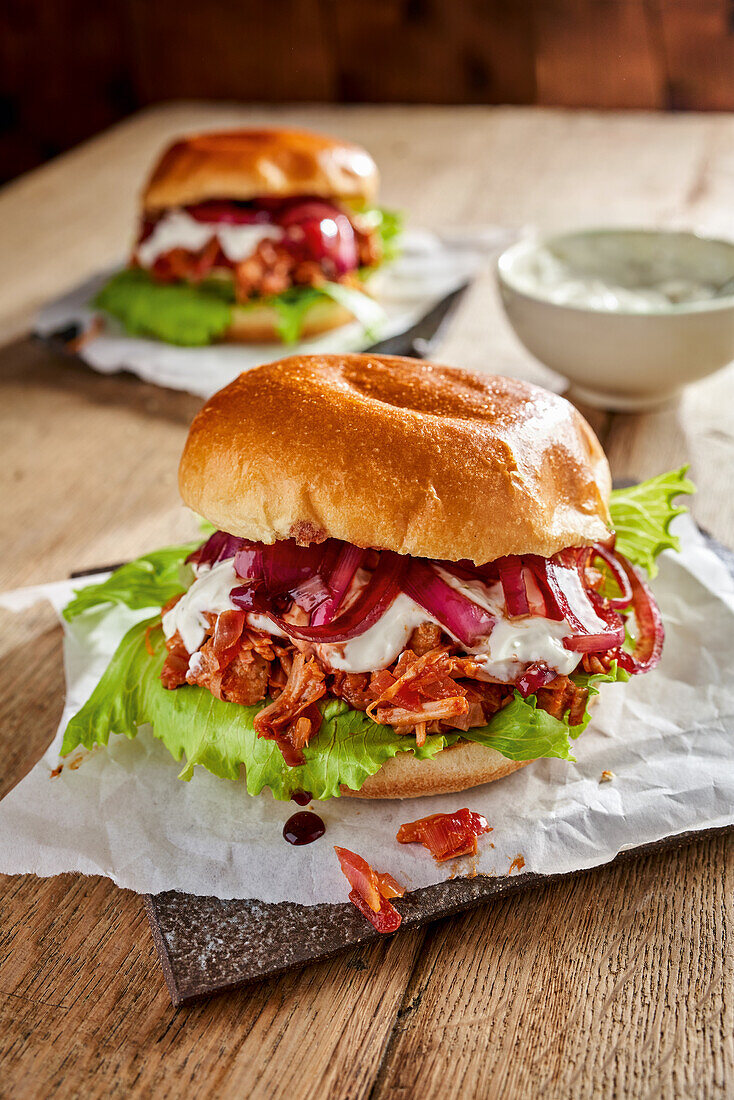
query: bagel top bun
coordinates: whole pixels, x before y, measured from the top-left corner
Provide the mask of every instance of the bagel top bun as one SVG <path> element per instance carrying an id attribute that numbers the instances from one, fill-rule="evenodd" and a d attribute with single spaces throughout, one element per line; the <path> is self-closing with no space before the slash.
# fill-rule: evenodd
<path id="1" fill-rule="evenodd" d="M 566 547 L 586 545 L 609 536 L 610 472 L 602 448 L 583 416 L 563 398 L 522 381 L 489 374 L 478 374 L 408 358 L 361 355 L 291 356 L 242 374 L 210 399 L 193 421 L 180 465 L 179 486 L 185 503 L 221 530 L 267 544 L 291 537 L 303 543 L 334 537 L 362 546 L 388 549 L 400 554 L 484 563 L 509 554 L 536 554 L 547 557 Z"/>
<path id="2" fill-rule="evenodd" d="M 259 197 L 317 196 L 321 198 L 371 202 L 375 199 L 379 181 L 378 171 L 370 154 L 358 145 L 305 131 L 282 129 L 242 129 L 196 134 L 182 137 L 167 148 L 156 165 L 142 195 L 142 208 L 147 216 L 174 206 L 183 206 L 214 199 L 248 200 Z"/>

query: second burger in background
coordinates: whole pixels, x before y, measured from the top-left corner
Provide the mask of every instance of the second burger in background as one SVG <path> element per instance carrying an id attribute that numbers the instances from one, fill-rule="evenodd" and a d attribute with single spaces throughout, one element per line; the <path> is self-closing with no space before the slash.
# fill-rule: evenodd
<path id="1" fill-rule="evenodd" d="M 380 310 L 364 290 L 369 277 L 395 253 L 398 217 L 374 206 L 380 177 L 372 157 L 360 146 L 308 132 L 280 129 L 246 129 L 188 135 L 174 142 L 160 158 L 143 192 L 139 230 L 128 267 L 110 278 L 93 303 L 118 319 L 129 332 L 183 345 L 204 345 L 219 341 L 291 341 L 337 328 L 356 318 L 369 328 Z"/>

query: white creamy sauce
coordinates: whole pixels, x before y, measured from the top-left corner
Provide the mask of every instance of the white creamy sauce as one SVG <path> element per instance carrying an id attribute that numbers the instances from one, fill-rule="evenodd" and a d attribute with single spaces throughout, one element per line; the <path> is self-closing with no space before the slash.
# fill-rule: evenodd
<path id="1" fill-rule="evenodd" d="M 194 568 L 196 578 L 181 600 L 163 616 L 162 623 L 164 634 L 168 639 L 178 630 L 185 647 L 192 657 L 188 668 L 196 670 L 196 652 L 204 641 L 208 624 L 205 613 L 218 614 L 226 610 L 237 610 L 236 605 L 232 603 L 230 596 L 232 589 L 243 583 L 234 571 L 234 559 L 228 559 L 213 566 L 203 565 Z M 285 637 L 277 624 L 266 614 L 247 613 L 246 621 L 253 629 L 276 636 Z"/>
<path id="2" fill-rule="evenodd" d="M 579 662 L 582 655 L 564 649 L 562 639 L 572 631 L 565 620 L 558 622 L 538 617 L 507 619 L 500 584 L 486 586 L 478 582 L 464 582 L 441 570 L 443 578 L 456 589 L 489 611 L 497 620 L 487 638 L 466 651 L 477 658 L 486 676 L 504 682 L 515 680 L 529 664 L 540 661 L 562 674 L 570 674 Z M 413 630 L 424 622 L 437 622 L 405 593 L 400 593 L 380 619 L 362 634 L 346 642 L 315 646 L 319 658 L 332 669 L 352 673 L 369 672 L 388 667 L 406 647 Z M 230 598 L 231 589 L 242 583 L 235 573 L 233 560 L 196 568 L 196 579 L 182 598 L 163 618 L 164 635 L 169 638 L 178 630 L 188 652 L 193 655 L 190 668 L 195 671 L 195 652 L 203 643 L 208 623 L 204 613 L 218 614 L 235 607 Z M 249 613 L 246 622 L 254 629 L 280 637 L 286 636 L 268 615 Z"/>
<path id="3" fill-rule="evenodd" d="M 211 238 L 216 237 L 223 251 L 230 261 L 237 263 L 250 256 L 261 240 L 269 238 L 280 238 L 284 233 L 280 227 L 270 224 L 247 224 L 241 225 L 201 222 L 193 218 L 183 210 L 173 209 L 164 214 L 156 224 L 151 234 L 136 250 L 137 258 L 143 266 L 150 267 L 160 255 L 174 248 L 182 248 L 188 251 L 197 252 L 204 248 Z"/>
<path id="4" fill-rule="evenodd" d="M 405 648 L 413 630 L 422 623 L 434 620 L 406 594 L 400 592 L 393 602 L 380 619 L 364 633 L 346 642 L 329 645 L 319 645 L 315 647 L 320 658 L 332 668 L 351 673 L 372 671 L 388 667 Z"/>
<path id="5" fill-rule="evenodd" d="M 478 658 L 486 675 L 504 682 L 516 679 L 530 663 L 541 661 L 562 674 L 570 674 L 580 662 L 581 655 L 565 649 L 561 640 L 572 632 L 566 620 L 557 622 L 535 616 L 511 620 L 506 617 L 501 585 L 485 586 L 479 582 L 463 581 L 440 569 L 443 578 L 453 587 L 490 612 L 497 620 L 489 636 L 476 646 L 465 650 Z M 351 673 L 372 671 L 389 666 L 405 648 L 413 630 L 423 622 L 438 622 L 404 593 L 400 593 L 379 621 L 361 635 L 345 643 L 316 646 L 320 658 L 332 668 Z"/>
<path id="6" fill-rule="evenodd" d="M 581 658 L 581 654 L 564 649 L 562 639 L 569 636 L 570 630 L 569 625 L 565 620 L 558 622 L 534 616 L 511 620 L 504 617 L 496 622 L 491 634 L 478 645 L 466 651 L 478 658 L 486 675 L 503 682 L 510 682 L 517 678 L 530 663 L 542 662 L 559 673 L 568 675 L 575 669 Z"/>
<path id="7" fill-rule="evenodd" d="M 178 630 L 186 650 L 192 655 L 201 646 L 205 638 L 207 625 L 206 612 L 216 614 L 236 608 L 230 598 L 230 591 L 241 583 L 235 572 L 232 558 L 211 566 L 201 566 L 195 569 L 196 579 L 180 600 L 163 616 L 162 624 L 165 637 L 170 638 Z"/>
<path id="8" fill-rule="evenodd" d="M 715 283 L 683 275 L 679 264 L 671 258 L 656 257 L 655 262 L 643 263 L 631 257 L 626 266 L 620 259 L 608 274 L 593 273 L 593 256 L 582 253 L 577 256 L 577 264 L 562 258 L 549 249 L 541 248 L 534 252 L 522 267 L 513 273 L 513 283 L 519 290 L 555 303 L 612 312 L 618 311 L 642 313 L 671 309 L 677 305 L 712 299 L 719 288 Z M 580 253 L 581 245 L 576 241 L 575 252 Z"/>

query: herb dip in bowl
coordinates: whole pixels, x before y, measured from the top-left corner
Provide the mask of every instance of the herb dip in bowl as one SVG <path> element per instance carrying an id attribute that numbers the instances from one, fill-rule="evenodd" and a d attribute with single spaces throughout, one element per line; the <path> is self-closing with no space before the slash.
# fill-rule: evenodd
<path id="1" fill-rule="evenodd" d="M 672 400 L 684 386 L 725 366 L 734 359 L 734 242 L 704 238 L 693 233 L 661 230 L 602 229 L 568 233 L 539 240 L 524 240 L 508 248 L 498 259 L 497 276 L 501 296 L 509 321 L 520 340 L 537 359 L 571 381 L 572 396 L 592 406 L 623 410 L 641 409 Z"/>

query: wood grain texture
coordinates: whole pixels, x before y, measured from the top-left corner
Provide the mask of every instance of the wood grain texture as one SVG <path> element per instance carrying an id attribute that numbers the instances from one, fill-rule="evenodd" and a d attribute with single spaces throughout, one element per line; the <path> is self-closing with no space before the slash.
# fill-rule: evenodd
<path id="1" fill-rule="evenodd" d="M 734 993 L 731 947 L 732 843 L 717 839 L 494 904 L 260 986 L 175 1013 L 170 1005 L 138 898 L 96 878 L 3 879 L 0 888 L 0 1097 L 226 1096 L 289 1097 L 536 1096 L 565 1097 L 728 1097 L 734 1090 L 731 1040 Z M 732 118 L 470 108 L 246 109 L 192 105 L 150 111 L 12 186 L 1 195 L 0 324 L 9 343 L 0 353 L 0 446 L 2 457 L 0 584 L 4 587 L 54 578 L 191 535 L 194 524 L 177 502 L 174 470 L 196 399 L 154 388 L 126 376 L 104 378 L 61 360 L 22 336 L 33 310 L 45 298 L 125 252 L 136 190 L 154 152 L 170 135 L 191 126 L 285 120 L 341 133 L 368 144 L 383 168 L 385 202 L 408 210 L 414 224 L 529 223 L 550 227 L 598 222 L 690 225 L 720 233 L 730 227 L 734 126 Z M 732 399 L 734 371 L 730 368 L 688 390 L 679 406 L 641 416 L 593 416 L 618 476 L 648 476 L 678 461 L 690 460 L 700 491 L 693 504 L 697 519 L 724 543 L 734 544 Z M 0 793 L 27 772 L 52 735 L 61 709 L 60 635 L 47 608 L 0 621 Z M 545 380 L 548 374 L 522 352 L 503 319 L 489 274 L 468 294 L 440 355 L 447 362 Z"/>
<path id="2" fill-rule="evenodd" d="M 103 5 L 90 0 L 11 0 L 0 8 L 0 182 L 40 163 L 142 106 L 177 99 L 230 99 L 253 102 L 505 103 L 604 108 L 734 109 L 734 38 L 730 0 L 370 0 L 282 0 L 270 4 L 255 0 L 154 0 L 121 0 Z"/>

